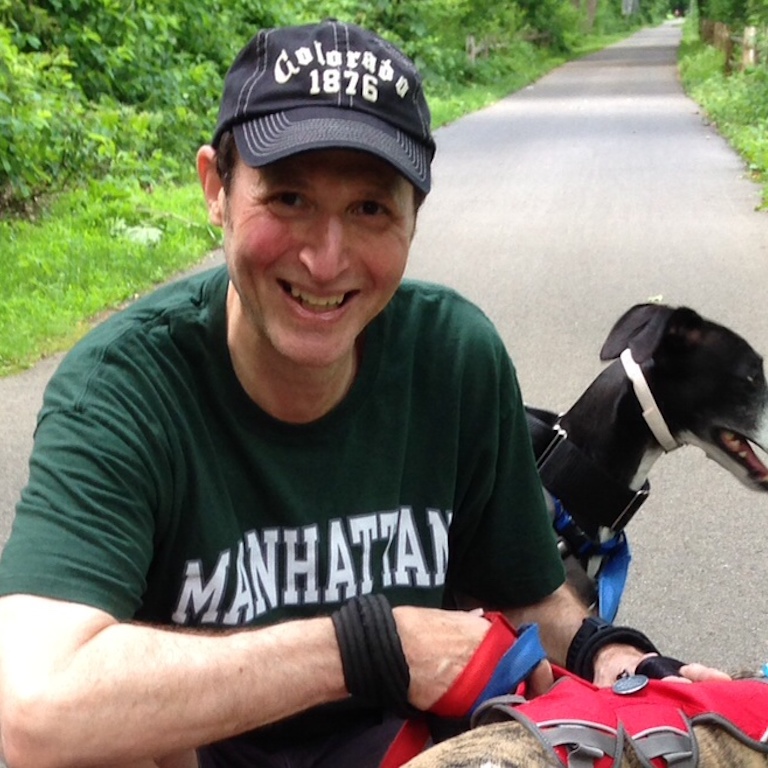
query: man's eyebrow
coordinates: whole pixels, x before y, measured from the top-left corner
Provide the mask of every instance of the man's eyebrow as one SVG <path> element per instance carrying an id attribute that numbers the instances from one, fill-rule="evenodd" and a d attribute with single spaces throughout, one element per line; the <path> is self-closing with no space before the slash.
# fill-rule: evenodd
<path id="1" fill-rule="evenodd" d="M 276 185 L 304 186 L 306 183 L 305 178 L 301 171 L 293 166 L 281 164 L 275 164 L 262 167 L 260 170 L 262 177 L 267 184 Z"/>
<path id="2" fill-rule="evenodd" d="M 336 175 L 349 181 L 356 181 L 369 188 L 373 193 L 391 196 L 396 195 L 401 179 L 400 175 L 395 172 L 388 172 L 374 166 L 360 168 L 349 165 L 333 167 Z M 301 189 L 309 185 L 307 175 L 302 169 L 300 162 L 295 161 L 270 164 L 260 169 L 264 182 L 272 186 L 289 186 Z"/>

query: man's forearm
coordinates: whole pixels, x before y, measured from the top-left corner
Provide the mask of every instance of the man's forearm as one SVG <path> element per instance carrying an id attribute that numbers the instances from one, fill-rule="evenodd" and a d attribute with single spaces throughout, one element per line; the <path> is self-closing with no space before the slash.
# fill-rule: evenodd
<path id="1" fill-rule="evenodd" d="M 565 666 L 569 647 L 576 633 L 587 616 L 591 615 L 587 608 L 567 585 L 563 586 L 536 605 L 507 612 L 508 618 L 516 625 L 534 622 L 539 624 L 542 643 L 550 659 L 559 666 Z M 617 675 L 624 671 L 633 671 L 640 660 L 646 655 L 646 651 L 625 643 L 607 645 L 596 654 L 594 660 L 594 682 L 601 686 L 611 685 L 616 679 Z"/>
<path id="2" fill-rule="evenodd" d="M 25 663 L 18 670 L 3 669 L 4 690 L 0 694 L 3 742 L 7 761 L 12 765 L 97 765 L 126 763 L 149 757 L 160 757 L 273 722 L 320 703 L 341 699 L 347 695 L 334 630 L 328 617 L 221 635 L 163 630 L 139 625 L 114 623 L 104 627 L 76 648 L 61 654 L 44 669 Z M 47 658 L 31 647 L 27 659 Z"/>
<path id="3" fill-rule="evenodd" d="M 542 643 L 551 661 L 564 667 L 570 642 L 586 617 L 590 615 L 588 610 L 567 585 L 563 585 L 545 599 L 534 605 L 516 609 L 504 610 L 512 625 L 518 626 L 529 623 L 538 623 Z"/>

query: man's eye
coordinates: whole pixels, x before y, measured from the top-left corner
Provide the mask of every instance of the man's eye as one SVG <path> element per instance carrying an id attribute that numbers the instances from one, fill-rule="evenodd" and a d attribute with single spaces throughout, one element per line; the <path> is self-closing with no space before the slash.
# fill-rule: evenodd
<path id="1" fill-rule="evenodd" d="M 280 204 L 289 207 L 295 207 L 299 205 L 301 201 L 301 197 L 298 193 L 290 192 L 283 192 L 276 196 L 275 200 Z"/>
<path id="2" fill-rule="evenodd" d="M 360 206 L 360 212 L 366 215 L 371 216 L 380 214 L 385 211 L 384 207 L 376 201 L 364 201 Z"/>

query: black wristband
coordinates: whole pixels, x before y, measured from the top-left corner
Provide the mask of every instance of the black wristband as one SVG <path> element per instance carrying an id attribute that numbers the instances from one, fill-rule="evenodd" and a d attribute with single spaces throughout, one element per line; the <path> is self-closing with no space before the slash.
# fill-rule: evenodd
<path id="1" fill-rule="evenodd" d="M 642 660 L 636 667 L 635 674 L 642 674 L 654 679 L 662 679 L 668 676 L 679 676 L 679 669 L 686 664 L 672 657 L 664 656 L 652 656 Z"/>
<path id="2" fill-rule="evenodd" d="M 604 620 L 597 617 L 588 617 L 583 621 L 581 626 L 573 638 L 569 647 L 566 660 L 566 669 L 587 680 L 592 681 L 594 677 L 594 659 L 599 650 L 608 645 L 617 643 L 631 645 L 646 653 L 658 653 L 657 647 L 642 633 L 630 627 L 617 627 Z"/>
<path id="3" fill-rule="evenodd" d="M 350 600 L 331 616 L 339 645 L 346 686 L 350 694 L 392 711 L 404 717 L 411 717 L 415 711 L 408 703 L 408 690 L 410 682 L 410 673 L 389 603 L 383 595 L 364 595 Z"/>

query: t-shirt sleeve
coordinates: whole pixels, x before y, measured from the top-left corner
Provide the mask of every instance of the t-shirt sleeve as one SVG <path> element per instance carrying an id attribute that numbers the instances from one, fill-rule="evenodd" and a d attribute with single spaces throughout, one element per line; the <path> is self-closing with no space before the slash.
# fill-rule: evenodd
<path id="1" fill-rule="evenodd" d="M 523 606 L 537 602 L 550 594 L 564 582 L 565 575 L 534 459 L 522 397 L 514 367 L 500 339 L 491 334 L 482 344 L 475 341 L 472 347 L 472 363 L 467 363 L 467 415 L 463 426 L 469 436 L 463 442 L 472 447 L 463 460 L 466 464 L 466 484 L 459 488 L 451 529 L 449 581 L 453 589 L 498 608 Z M 483 355 L 481 350 L 490 348 L 492 353 Z"/>
<path id="2" fill-rule="evenodd" d="M 162 469 L 162 452 L 151 449 L 158 441 L 151 436 L 143 443 L 122 424 L 107 412 L 73 408 L 45 412 L 38 423 L 30 466 L 30 479 L 17 506 L 12 533 L 0 559 L 0 594 L 23 593 L 92 605 L 119 618 L 130 618 L 139 607 L 146 584 L 156 524 L 151 510 L 157 507 L 158 488 L 153 479 Z"/>

